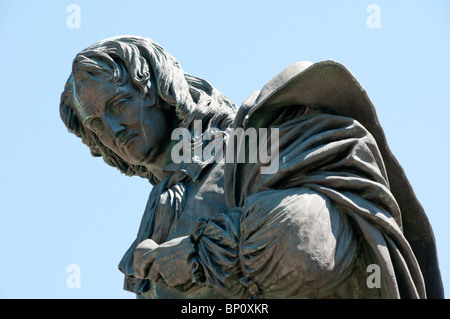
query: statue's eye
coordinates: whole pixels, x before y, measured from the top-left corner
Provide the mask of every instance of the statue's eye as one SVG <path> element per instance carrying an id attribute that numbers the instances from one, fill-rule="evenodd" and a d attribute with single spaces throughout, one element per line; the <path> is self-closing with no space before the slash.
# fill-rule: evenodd
<path id="1" fill-rule="evenodd" d="M 100 118 L 96 117 L 90 121 L 88 126 L 95 134 L 99 134 L 99 133 L 103 132 L 104 128 L 104 126 L 103 122 Z"/>
<path id="2" fill-rule="evenodd" d="M 126 103 L 129 99 L 127 97 L 109 105 L 108 108 L 108 112 L 111 114 L 118 114 L 122 112 L 125 108 L 126 107 Z"/>

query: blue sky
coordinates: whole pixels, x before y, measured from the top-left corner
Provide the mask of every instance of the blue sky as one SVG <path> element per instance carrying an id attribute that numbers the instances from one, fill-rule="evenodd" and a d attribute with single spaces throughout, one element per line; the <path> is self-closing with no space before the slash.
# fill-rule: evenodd
<path id="1" fill-rule="evenodd" d="M 220 1 L 90 1 L 72 0 L 68 1 L 0 1 L 1 66 L 0 87 L 1 96 L 0 201 L 0 298 L 135 298 L 132 294 L 122 290 L 123 277 L 116 267 L 122 256 L 134 239 L 151 187 L 144 179 L 127 177 L 92 156 L 79 139 L 68 133 L 59 116 L 59 98 L 71 68 L 72 60 L 78 52 L 95 42 L 108 37 L 126 34 L 146 36 L 158 42 L 178 60 L 185 71 L 206 79 L 238 105 L 252 92 L 259 89 L 282 69 L 299 60 L 319 61 L 333 59 L 347 66 L 367 91 L 376 108 L 390 146 L 403 167 L 434 228 L 446 296 L 450 290 L 449 209 L 447 205 L 450 155 L 448 137 L 450 75 L 450 1 L 397 1 L 358 0 L 346 1 L 263 1 L 236 0 Z M 76 4 L 80 9 L 80 28 L 70 28 L 67 23 L 69 4 Z M 72 273 L 67 271 L 73 263 L 80 268 L 80 288 L 69 288 L 66 281 Z M 367 21 L 374 12 L 367 9 L 373 3 L 379 10 L 380 28 L 370 28 Z"/>

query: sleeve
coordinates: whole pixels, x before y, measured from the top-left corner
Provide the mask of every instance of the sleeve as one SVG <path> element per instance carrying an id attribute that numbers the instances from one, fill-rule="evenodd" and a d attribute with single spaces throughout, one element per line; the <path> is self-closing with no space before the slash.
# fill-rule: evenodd
<path id="1" fill-rule="evenodd" d="M 306 188 L 293 188 L 285 190 L 271 190 L 260 192 L 249 197 L 242 208 L 233 210 L 228 214 L 200 222 L 193 238 L 197 245 L 198 261 L 204 272 L 206 285 L 214 287 L 227 297 L 232 296 L 240 298 L 252 297 L 265 298 L 320 298 L 329 294 L 349 276 L 356 253 L 356 242 L 351 228 L 346 218 L 325 196 Z"/>

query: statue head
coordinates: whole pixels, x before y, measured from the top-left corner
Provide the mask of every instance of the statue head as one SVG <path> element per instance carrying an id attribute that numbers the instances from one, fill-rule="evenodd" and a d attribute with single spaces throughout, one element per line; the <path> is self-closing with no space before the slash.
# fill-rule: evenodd
<path id="1" fill-rule="evenodd" d="M 132 36 L 120 36 L 98 42 L 79 53 L 74 59 L 71 73 L 61 96 L 60 111 L 61 117 L 69 131 L 81 138 L 83 143 L 89 146 L 92 156 L 102 156 L 105 162 L 129 176 L 136 175 L 149 179 L 152 184 L 160 182 L 149 167 L 157 162 L 162 162 L 165 166 L 170 160 L 163 153 L 171 144 L 170 134 L 174 128 L 181 127 L 193 130 L 193 122 L 200 119 L 204 127 L 215 127 L 223 131 L 232 123 L 236 110 L 232 102 L 203 79 L 187 74 L 182 70 L 178 62 L 158 44 L 148 38 Z"/>

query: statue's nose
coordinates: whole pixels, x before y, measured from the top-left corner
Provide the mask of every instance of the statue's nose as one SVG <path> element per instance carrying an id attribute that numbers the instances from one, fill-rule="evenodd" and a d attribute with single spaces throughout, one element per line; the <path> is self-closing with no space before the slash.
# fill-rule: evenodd
<path id="1" fill-rule="evenodd" d="M 126 131 L 126 127 L 120 123 L 120 121 L 116 119 L 108 118 L 103 119 L 106 123 L 107 132 L 110 138 L 114 139 L 122 137 Z"/>

